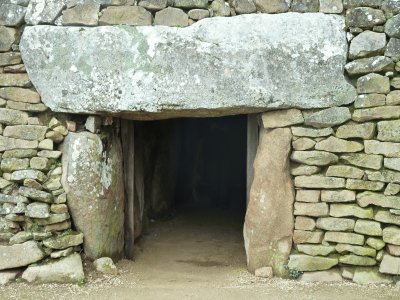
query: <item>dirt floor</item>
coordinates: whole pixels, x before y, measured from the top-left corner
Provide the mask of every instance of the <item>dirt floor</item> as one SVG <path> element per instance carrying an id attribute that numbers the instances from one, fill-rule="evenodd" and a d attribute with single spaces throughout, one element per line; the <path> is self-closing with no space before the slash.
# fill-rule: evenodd
<path id="1" fill-rule="evenodd" d="M 169 221 L 154 222 L 148 234 L 137 245 L 136 261 L 123 260 L 117 264 L 121 274 L 117 276 L 104 276 L 93 271 L 90 263 L 86 263 L 87 279 L 86 285 L 55 285 L 51 284 L 31 286 L 20 282 L 0 288 L 0 299 L 102 299 L 112 300 L 117 299 L 233 299 L 345 299 L 400 299 L 400 287 L 382 285 L 361 286 L 350 283 L 328 284 L 303 283 L 298 281 L 277 279 L 270 280 L 257 278 L 247 272 L 245 268 L 245 256 L 243 246 L 240 220 L 219 216 L 181 215 Z"/>

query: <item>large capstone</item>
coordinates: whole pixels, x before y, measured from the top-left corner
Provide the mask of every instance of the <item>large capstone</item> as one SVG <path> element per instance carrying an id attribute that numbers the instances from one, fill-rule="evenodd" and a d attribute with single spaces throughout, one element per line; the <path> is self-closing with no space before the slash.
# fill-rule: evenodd
<path id="1" fill-rule="evenodd" d="M 131 118 L 164 118 L 178 116 L 213 116 L 262 111 L 271 108 L 285 108 L 289 107 L 308 108 L 331 107 L 351 103 L 356 97 L 355 90 L 345 79 L 343 68 L 346 61 L 348 48 L 344 30 L 344 17 L 337 15 L 287 13 L 275 15 L 271 14 L 243 15 L 227 18 L 206 18 L 187 28 L 174 28 L 162 26 L 147 26 L 133 27 L 125 26 L 111 27 L 107 26 L 92 28 L 44 26 L 27 27 L 24 31 L 20 47 L 22 56 L 31 80 L 41 96 L 43 101 L 53 112 L 92 113 L 110 112 Z"/>
<path id="2" fill-rule="evenodd" d="M 106 256 L 118 259 L 122 257 L 124 241 L 124 192 L 122 162 L 122 151 L 119 138 L 113 133 L 105 133 L 103 137 L 87 132 L 71 133 L 66 136 L 64 143 L 64 153 L 62 161 L 63 167 L 63 185 L 67 193 L 67 201 L 75 226 L 84 236 L 84 250 L 87 257 L 93 259 Z"/>
<path id="3" fill-rule="evenodd" d="M 259 145 L 254 163 L 254 178 L 251 186 L 250 197 L 246 214 L 244 228 L 244 237 L 248 268 L 252 272 L 261 267 L 272 267 L 275 275 L 282 276 L 286 273 L 284 266 L 287 264 L 292 245 L 292 239 L 294 223 L 293 210 L 294 193 L 292 180 L 289 171 L 289 154 L 292 135 L 289 128 L 278 128 L 269 132 L 265 129 L 261 131 Z"/>

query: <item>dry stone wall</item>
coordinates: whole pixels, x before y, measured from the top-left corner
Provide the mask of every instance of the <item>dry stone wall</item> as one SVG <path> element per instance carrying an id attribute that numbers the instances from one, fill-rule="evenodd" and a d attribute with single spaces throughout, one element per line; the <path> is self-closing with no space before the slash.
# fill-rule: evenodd
<path id="1" fill-rule="evenodd" d="M 400 0 L 234 0 L 230 1 L 184 0 L 92 0 L 5 0 L 0 5 L 0 146 L 2 175 L 0 179 L 0 254 L 0 271 L 30 265 L 22 277 L 28 281 L 57 281 L 57 275 L 50 272 L 69 265 L 68 278 L 75 282 L 83 279 L 82 262 L 77 252 L 84 238 L 81 233 L 73 231 L 65 195 L 60 180 L 62 170 L 60 144 L 69 131 L 86 130 L 81 123 L 74 123 L 69 116 L 52 117 L 31 84 L 20 56 L 18 44 L 24 26 L 47 24 L 63 26 L 138 25 L 160 25 L 184 27 L 208 17 L 255 13 L 316 12 L 345 15 L 347 36 L 350 47 L 345 71 L 359 94 L 353 104 L 320 110 L 304 110 L 292 109 L 265 113 L 262 117 L 264 128 L 290 128 L 292 133 L 291 173 L 296 191 L 293 249 L 288 264 L 289 274 L 295 275 L 303 271 L 302 280 L 339 281 L 347 278 L 359 283 L 392 282 L 394 275 L 400 275 L 400 76 Z M 87 130 L 97 133 L 101 120 L 91 117 L 87 123 Z M 47 262 L 41 271 L 41 265 L 31 265 L 37 262 Z"/>

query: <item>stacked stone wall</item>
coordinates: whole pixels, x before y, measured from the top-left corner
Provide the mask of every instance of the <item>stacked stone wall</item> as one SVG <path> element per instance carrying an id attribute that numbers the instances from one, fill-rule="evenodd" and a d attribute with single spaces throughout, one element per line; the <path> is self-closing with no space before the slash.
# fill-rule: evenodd
<path id="1" fill-rule="evenodd" d="M 76 253 L 83 238 L 81 233 L 74 232 L 60 179 L 62 171 L 60 145 L 69 131 L 76 131 L 76 124 L 66 114 L 54 118 L 31 85 L 18 50 L 18 45 L 24 26 L 43 24 L 70 26 L 130 25 L 162 25 L 184 27 L 208 17 L 255 13 L 316 12 L 340 14 L 345 15 L 347 36 L 349 43 L 349 60 L 345 70 L 359 94 L 353 105 L 310 111 L 293 109 L 265 113 L 262 117 L 264 128 L 290 127 L 293 135 L 291 159 L 291 170 L 296 190 L 294 239 L 294 248 L 288 264 L 289 270 L 302 271 L 304 280 L 325 280 L 330 281 L 348 279 L 361 283 L 374 282 L 392 282 L 392 275 L 400 275 L 400 103 L 400 81 L 398 76 L 400 55 L 400 1 L 392 0 L 253 0 L 212 1 L 202 0 L 143 0 L 138 2 L 130 0 L 5 0 L 0 5 L 0 144 L 2 175 L 0 179 L 0 229 L 1 251 L 8 259 L 0 259 L 0 270 L 7 270 L 45 260 L 51 263 L 63 262 L 57 258 L 68 255 L 68 259 L 76 261 L 81 259 Z M 81 269 L 69 276 L 74 282 L 84 277 Z M 93 124 L 99 121 L 92 117 L 87 124 L 89 131 L 96 132 Z M 35 272 L 26 270 L 25 280 L 35 281 Z M 41 281 L 55 281 L 53 277 Z"/>

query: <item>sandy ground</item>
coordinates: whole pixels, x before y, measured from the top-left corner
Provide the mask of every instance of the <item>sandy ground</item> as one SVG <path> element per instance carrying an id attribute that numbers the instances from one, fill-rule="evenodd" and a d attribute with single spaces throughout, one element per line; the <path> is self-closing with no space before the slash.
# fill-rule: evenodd
<path id="1" fill-rule="evenodd" d="M 245 258 L 241 233 L 241 220 L 219 216 L 179 216 L 171 220 L 153 223 L 150 233 L 137 243 L 136 261 L 123 260 L 117 264 L 121 274 L 117 276 L 105 276 L 94 272 L 90 263 L 86 263 L 87 281 L 84 286 L 72 285 L 56 285 L 50 284 L 33 286 L 19 282 L 0 288 L 0 299 L 105 299 L 109 300 L 122 299 L 269 299 L 400 299 L 400 287 L 380 285 L 361 286 L 350 283 L 330 284 L 303 283 L 298 281 L 277 279 L 270 280 L 257 278 L 247 272 L 245 268 Z"/>

